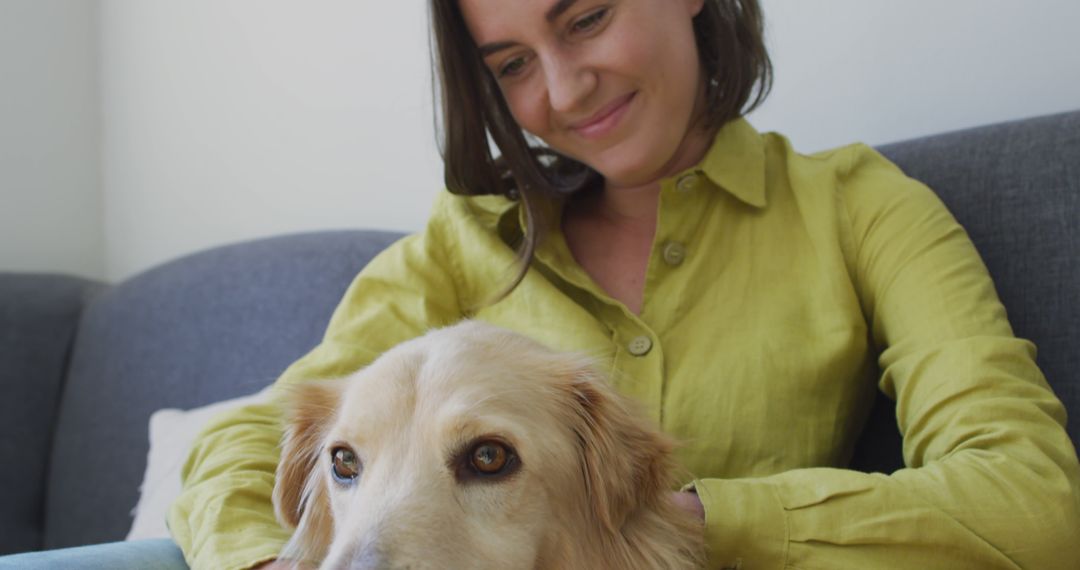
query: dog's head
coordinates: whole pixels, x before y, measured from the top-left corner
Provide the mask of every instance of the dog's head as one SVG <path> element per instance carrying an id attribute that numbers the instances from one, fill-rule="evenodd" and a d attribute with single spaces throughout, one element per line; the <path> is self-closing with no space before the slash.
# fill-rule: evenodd
<path id="1" fill-rule="evenodd" d="M 439 330 L 393 348 L 365 369 L 343 380 L 302 384 L 291 393 L 291 412 L 273 494 L 279 520 L 297 528 L 283 557 L 322 563 L 325 568 L 569 568 L 581 563 L 589 554 L 634 538 L 627 534 L 647 528 L 646 517 L 676 517 L 666 495 L 671 485 L 669 440 L 633 414 L 585 359 L 549 350 L 524 337 L 487 325 L 473 322 Z M 694 531 L 685 525 L 676 531 Z"/>

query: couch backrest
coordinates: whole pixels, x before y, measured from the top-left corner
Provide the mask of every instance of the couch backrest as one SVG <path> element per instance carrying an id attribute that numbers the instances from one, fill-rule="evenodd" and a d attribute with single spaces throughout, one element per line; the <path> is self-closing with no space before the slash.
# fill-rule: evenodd
<path id="1" fill-rule="evenodd" d="M 84 305 L 102 285 L 79 278 L 52 275 L 0 273 L 0 396 L 0 539 L 0 554 L 36 550 L 42 543 L 43 511 L 48 454 L 44 452 L 50 444 L 70 350 Z"/>
<path id="2" fill-rule="evenodd" d="M 45 516 L 44 547 L 51 548 L 123 539 L 132 523 L 130 512 L 137 502 L 148 446 L 147 427 L 150 413 L 165 407 L 190 408 L 254 392 L 273 381 L 287 366 L 319 342 L 333 309 L 354 276 L 366 262 L 400 235 L 387 233 L 352 231 L 285 236 L 219 248 L 174 261 L 108 289 L 87 308 L 81 322 L 62 399 L 52 452 Z"/>
<path id="3" fill-rule="evenodd" d="M 1069 412 L 1068 431 L 1075 445 L 1080 439 L 1080 111 L 972 129 L 888 145 L 878 149 L 910 175 L 933 188 L 968 232 L 987 265 L 1017 336 L 1034 341 L 1038 351 L 1038 363 Z M 892 403 L 881 397 L 857 451 L 854 465 L 864 470 L 891 472 L 902 465 L 899 440 Z"/>

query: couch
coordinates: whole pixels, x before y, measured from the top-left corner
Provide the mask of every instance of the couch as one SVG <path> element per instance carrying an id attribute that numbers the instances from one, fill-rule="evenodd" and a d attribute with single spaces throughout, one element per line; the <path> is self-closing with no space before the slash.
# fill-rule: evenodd
<path id="1" fill-rule="evenodd" d="M 316 344 L 344 288 L 371 257 L 401 235 L 374 231 L 335 231 L 276 237 L 221 247 L 181 258 L 112 285 L 69 276 L 5 273 L 0 276 L 0 554 L 124 539 L 130 525 L 148 452 L 147 419 L 160 408 L 190 408 L 255 392 L 273 381 L 286 366 Z M 912 176 L 932 186 L 968 230 L 990 269 L 1017 334 L 1036 342 L 1040 367 L 1072 413 L 1067 428 L 1074 442 L 1080 439 L 1080 111 L 982 127 L 883 146 L 879 149 Z M 880 396 L 852 461 L 852 468 L 888 473 L 903 465 L 892 403 Z"/>

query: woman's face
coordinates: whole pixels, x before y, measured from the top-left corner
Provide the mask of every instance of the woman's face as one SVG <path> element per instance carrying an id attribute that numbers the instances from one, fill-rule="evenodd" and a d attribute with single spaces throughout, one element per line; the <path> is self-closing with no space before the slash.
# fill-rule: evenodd
<path id="1" fill-rule="evenodd" d="M 560 152 L 587 164 L 604 175 L 609 187 L 646 185 L 695 163 L 708 147 L 708 135 L 694 124 L 703 100 L 703 79 L 691 20 L 706 0 L 458 0 L 466 23 L 490 71 L 496 77 L 513 116 L 521 127 Z"/>

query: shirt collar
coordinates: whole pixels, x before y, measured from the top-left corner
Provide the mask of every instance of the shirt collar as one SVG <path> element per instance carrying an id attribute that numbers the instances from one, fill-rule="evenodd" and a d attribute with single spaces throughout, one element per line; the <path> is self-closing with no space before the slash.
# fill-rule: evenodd
<path id="1" fill-rule="evenodd" d="M 716 185 L 747 204 L 760 208 L 766 206 L 766 174 L 765 145 L 761 136 L 748 121 L 741 117 L 730 121 L 719 129 L 710 148 L 699 166 L 700 170 Z"/>
<path id="2" fill-rule="evenodd" d="M 762 137 L 748 121 L 740 117 L 730 121 L 718 130 L 711 146 L 696 169 L 704 173 L 712 183 L 749 205 L 759 208 L 767 206 L 765 145 Z M 525 225 L 525 212 L 519 201 L 502 203 L 502 212 L 498 215 L 503 232 L 511 229 L 505 226 L 508 213 L 516 223 L 519 237 L 523 233 Z M 556 215 L 561 204 L 541 202 L 541 206 L 546 208 L 548 216 Z"/>

